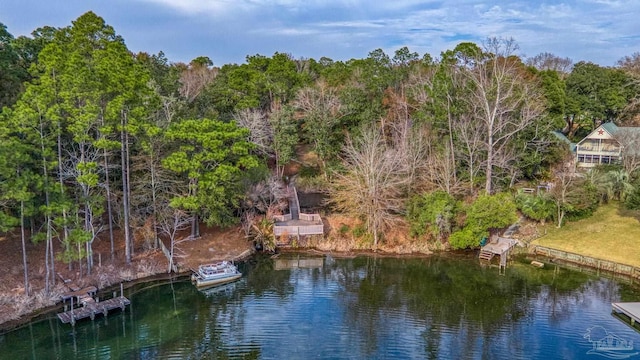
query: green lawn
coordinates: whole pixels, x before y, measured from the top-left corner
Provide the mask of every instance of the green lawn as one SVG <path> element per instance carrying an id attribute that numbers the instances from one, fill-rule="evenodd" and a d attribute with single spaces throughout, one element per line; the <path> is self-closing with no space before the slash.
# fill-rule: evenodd
<path id="1" fill-rule="evenodd" d="M 578 221 L 568 223 L 560 229 L 552 225 L 546 225 L 542 231 L 546 230 L 547 234 L 534 241 L 533 244 L 616 262 L 640 267 L 640 212 L 624 210 L 618 203 L 611 203 L 600 207 L 592 217 Z"/>

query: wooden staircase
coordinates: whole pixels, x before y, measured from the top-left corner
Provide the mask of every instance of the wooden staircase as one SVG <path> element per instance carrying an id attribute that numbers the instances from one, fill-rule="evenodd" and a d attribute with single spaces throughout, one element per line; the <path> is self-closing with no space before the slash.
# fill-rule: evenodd
<path id="1" fill-rule="evenodd" d="M 297 193 L 295 186 L 291 186 L 289 192 L 289 208 L 292 220 L 299 220 L 300 216 L 300 212 L 299 201 Z"/>
<path id="2" fill-rule="evenodd" d="M 479 254 L 479 258 L 482 262 L 483 260 L 489 262 L 490 262 L 494 255 L 495 255 L 493 252 L 485 250 L 481 250 Z"/>

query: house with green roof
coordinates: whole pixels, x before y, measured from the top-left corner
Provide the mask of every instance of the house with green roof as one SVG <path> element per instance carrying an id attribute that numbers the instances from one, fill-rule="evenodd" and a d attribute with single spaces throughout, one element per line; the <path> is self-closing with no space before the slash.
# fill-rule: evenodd
<path id="1" fill-rule="evenodd" d="M 578 167 L 587 168 L 602 164 L 615 164 L 621 162 L 623 151 L 623 146 L 620 141 L 622 136 L 632 134 L 640 136 L 640 128 L 634 127 L 619 127 L 610 121 L 602 124 L 575 145 L 576 164 Z"/>

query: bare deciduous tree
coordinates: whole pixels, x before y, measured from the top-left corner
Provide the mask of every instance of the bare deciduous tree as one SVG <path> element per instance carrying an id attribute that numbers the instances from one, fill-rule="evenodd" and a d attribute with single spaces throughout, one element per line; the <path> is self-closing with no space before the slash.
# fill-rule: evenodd
<path id="1" fill-rule="evenodd" d="M 568 57 L 563 58 L 548 52 L 544 52 L 532 57 L 527 59 L 525 63 L 529 66 L 532 66 L 542 71 L 547 70 L 551 70 L 556 71 L 562 76 L 568 75 L 571 71 L 573 64 L 572 60 Z"/>
<path id="2" fill-rule="evenodd" d="M 629 56 L 626 56 L 618 61 L 617 65 L 631 77 L 631 84 L 627 84 L 636 88 L 640 87 L 640 52 L 636 52 Z M 637 126 L 640 121 L 640 95 L 636 94 L 625 107 L 622 113 L 622 118 L 627 118 L 629 122 Z"/>
<path id="3" fill-rule="evenodd" d="M 258 151 L 264 155 L 269 156 L 273 156 L 273 130 L 269 120 L 269 118 L 265 111 L 258 109 L 244 109 L 234 115 L 234 119 L 238 124 L 240 126 L 249 129 L 250 133 L 248 140 L 256 145 Z"/>
<path id="4" fill-rule="evenodd" d="M 378 244 L 380 231 L 383 231 L 397 219 L 395 215 L 403 209 L 403 190 L 408 182 L 404 165 L 400 154 L 394 149 L 387 145 L 381 132 L 377 127 L 371 126 L 363 130 L 361 137 L 354 140 L 349 139 L 343 149 L 343 160 L 347 171 L 341 174 L 337 174 L 334 183 L 334 189 L 331 200 L 339 210 L 347 214 L 364 219 L 367 230 L 373 234 L 374 247 Z"/>
<path id="5" fill-rule="evenodd" d="M 542 116 L 544 109 L 543 97 L 535 83 L 526 76 L 521 62 L 511 55 L 518 49 L 512 38 L 507 40 L 494 38 L 485 41 L 483 53 L 473 67 L 464 71 L 464 78 L 470 86 L 470 91 L 465 101 L 472 121 L 480 126 L 483 132 L 482 141 L 482 150 L 486 159 L 484 166 L 486 180 L 485 185 L 485 191 L 490 194 L 493 189 L 494 167 L 514 163 L 506 158 L 510 151 L 511 142 L 515 139 L 517 134 L 531 126 Z"/>
<path id="6" fill-rule="evenodd" d="M 428 157 L 429 152 L 430 136 L 425 126 L 413 125 L 412 121 L 408 118 L 403 121 L 397 121 L 391 124 L 391 134 L 393 142 L 393 146 L 403 167 L 407 177 L 407 191 L 410 192 L 416 189 L 424 188 L 427 176 L 429 164 Z"/>
<path id="7" fill-rule="evenodd" d="M 182 210 L 166 207 L 161 214 L 159 222 L 161 233 L 167 236 L 170 240 L 169 253 L 168 273 L 170 273 L 174 266 L 174 260 L 177 241 L 176 240 L 179 231 L 187 229 L 190 225 L 192 220 L 192 216 Z"/>
<path id="8" fill-rule="evenodd" d="M 182 96 L 186 99 L 187 103 L 193 102 L 206 86 L 214 80 L 218 72 L 216 68 L 209 68 L 207 64 L 192 62 L 189 66 L 184 69 L 180 75 L 179 81 L 181 84 L 179 91 L 181 96 Z"/>
<path id="9" fill-rule="evenodd" d="M 470 189 L 473 190 L 477 177 L 484 163 L 484 143 L 483 141 L 485 133 L 483 124 L 479 121 L 476 121 L 474 117 L 467 114 L 462 114 L 457 121 L 453 123 L 453 129 L 459 141 L 455 151 L 459 154 L 459 159 L 466 164 L 467 173 Z"/>
<path id="10" fill-rule="evenodd" d="M 289 193 L 286 186 L 283 183 L 277 176 L 272 176 L 267 179 L 251 186 L 248 190 L 245 197 L 243 207 L 248 210 L 256 210 L 261 213 L 265 214 L 269 213 L 274 214 L 278 214 L 288 207 L 288 203 Z"/>
<path id="11" fill-rule="evenodd" d="M 84 239 L 85 252 L 86 258 L 87 272 L 90 276 L 93 265 L 93 255 L 92 244 L 102 230 L 101 217 L 103 211 L 101 203 L 104 200 L 101 188 L 105 185 L 100 183 L 99 170 L 99 161 L 103 154 L 101 150 L 85 142 L 81 142 L 71 146 L 66 157 L 67 161 L 60 166 L 62 173 L 61 177 L 75 184 L 78 188 L 78 193 L 75 195 L 78 202 L 78 215 L 83 217 L 82 229 L 87 235 Z M 78 250 L 79 262 L 82 260 L 82 251 Z M 65 245 L 67 251 L 69 251 L 69 241 Z M 78 243 L 78 249 L 80 249 L 80 243 Z M 80 263 L 79 270 L 82 268 Z"/>
<path id="12" fill-rule="evenodd" d="M 165 144 L 162 142 L 160 137 L 150 136 L 148 138 L 140 141 L 143 151 L 135 155 L 132 159 L 132 170 L 134 174 L 131 184 L 132 190 L 131 202 L 132 210 L 132 217 L 137 226 L 142 226 L 150 217 L 152 224 L 150 228 L 153 234 L 149 234 L 145 239 L 146 245 L 156 249 L 158 245 L 158 220 L 161 216 L 160 213 L 169 201 L 171 196 L 180 183 L 175 174 L 162 167 L 161 162 Z"/>
<path id="13" fill-rule="evenodd" d="M 625 170 L 629 174 L 633 174 L 636 170 L 640 169 L 640 132 L 629 130 L 627 131 L 618 131 L 615 135 L 615 139 L 619 142 L 622 147 L 622 164 Z"/>
<path id="14" fill-rule="evenodd" d="M 617 62 L 617 65 L 630 74 L 636 78 L 640 78 L 640 52 L 636 52 L 631 55 L 624 57 Z"/>
<path id="15" fill-rule="evenodd" d="M 427 173 L 429 178 L 429 182 L 435 187 L 452 195 L 462 193 L 467 185 L 456 175 L 456 168 L 455 159 L 453 155 L 453 150 L 450 148 L 449 143 L 444 143 L 442 147 L 431 146 L 427 164 Z"/>

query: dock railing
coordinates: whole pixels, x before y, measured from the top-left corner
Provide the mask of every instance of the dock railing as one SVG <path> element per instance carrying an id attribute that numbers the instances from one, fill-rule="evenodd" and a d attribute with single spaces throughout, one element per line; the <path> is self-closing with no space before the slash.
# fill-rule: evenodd
<path id="1" fill-rule="evenodd" d="M 320 225 L 285 226 L 274 226 L 273 230 L 275 236 L 280 236 L 284 235 L 293 236 L 318 235 L 324 234 L 324 225 L 320 224 Z"/>
<path id="2" fill-rule="evenodd" d="M 324 234 L 324 226 L 320 214 L 309 214 L 300 212 L 298 195 L 295 186 L 290 186 L 289 189 L 290 194 L 289 205 L 290 214 L 272 216 L 275 223 L 273 227 L 273 232 L 275 237 L 284 236 L 294 236 L 300 238 L 300 236 L 315 235 L 320 235 Z M 302 222 L 309 222 L 308 224 L 300 223 Z"/>
<path id="3" fill-rule="evenodd" d="M 292 218 L 291 214 L 286 214 L 284 215 L 275 215 L 274 214 L 273 219 L 278 222 L 283 222 L 292 220 Z"/>

